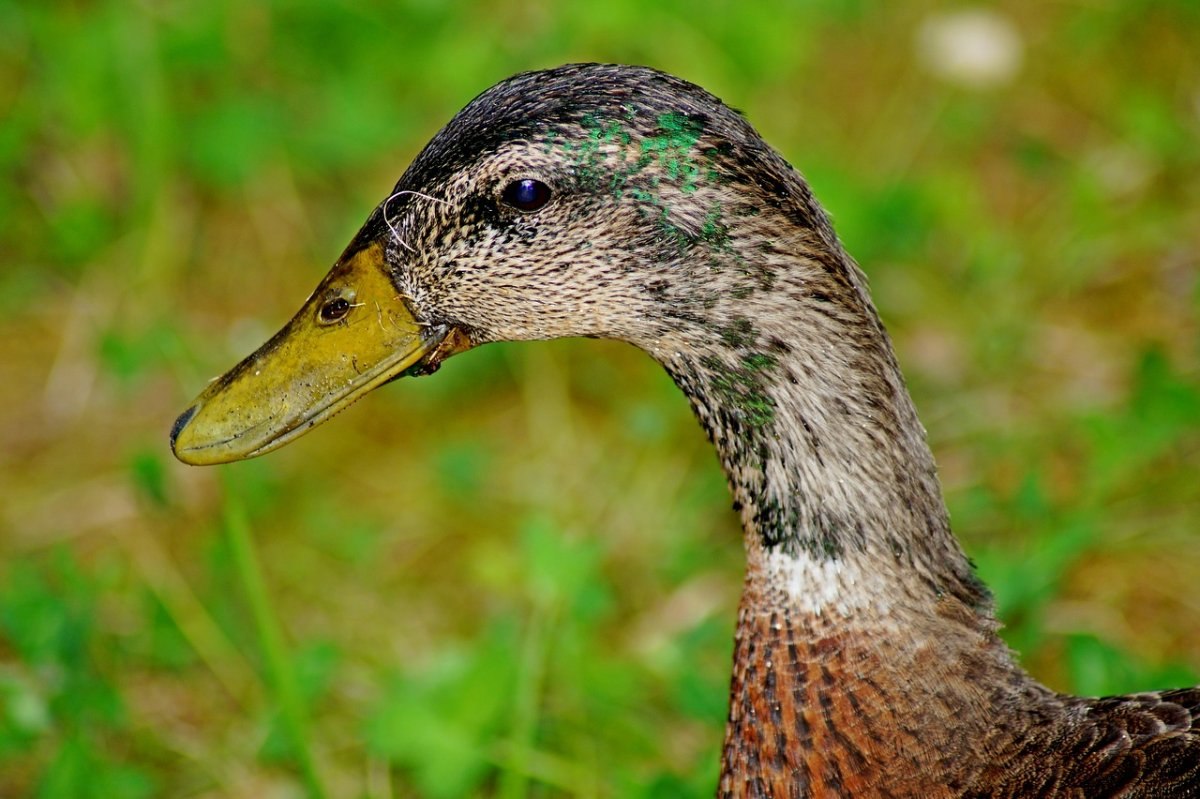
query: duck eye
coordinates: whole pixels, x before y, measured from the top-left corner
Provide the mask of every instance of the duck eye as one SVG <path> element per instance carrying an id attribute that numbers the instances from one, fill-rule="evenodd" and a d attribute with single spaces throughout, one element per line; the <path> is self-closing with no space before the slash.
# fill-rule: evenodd
<path id="1" fill-rule="evenodd" d="M 343 297 L 337 297 L 326 302 L 322 305 L 319 311 L 319 318 L 322 323 L 327 324 L 331 324 L 343 319 L 353 306 L 349 300 Z"/>
<path id="2" fill-rule="evenodd" d="M 538 210 L 548 202 L 551 196 L 551 190 L 545 183 L 532 179 L 521 179 L 509 183 L 503 191 L 502 198 L 505 203 L 523 212 L 530 212 Z"/>

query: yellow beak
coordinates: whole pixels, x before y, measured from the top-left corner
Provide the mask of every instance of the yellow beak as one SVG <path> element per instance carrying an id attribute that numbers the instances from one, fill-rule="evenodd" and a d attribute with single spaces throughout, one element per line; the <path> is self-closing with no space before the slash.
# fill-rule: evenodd
<path id="1" fill-rule="evenodd" d="M 195 465 L 217 464 L 258 456 L 286 444 L 342 410 L 371 390 L 411 369 L 431 372 L 444 357 L 468 346 L 464 337 L 446 326 L 432 327 L 419 322 L 390 280 L 380 243 L 374 243 L 337 263 L 293 319 L 265 345 L 212 383 L 176 421 L 171 432 L 171 446 L 178 460 Z"/>

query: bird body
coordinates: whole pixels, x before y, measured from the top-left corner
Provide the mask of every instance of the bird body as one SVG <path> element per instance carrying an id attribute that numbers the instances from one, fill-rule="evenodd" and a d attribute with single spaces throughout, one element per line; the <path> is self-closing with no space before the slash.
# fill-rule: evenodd
<path id="1" fill-rule="evenodd" d="M 1177 797 L 1200 795 L 1200 689 L 1094 700 L 1055 694 L 1024 674 L 998 635 L 990 596 L 952 535 L 930 449 L 861 271 L 845 252 L 803 178 L 736 113 L 699 87 L 648 68 L 572 65 L 513 77 L 482 93 L 433 138 L 370 218 L 305 306 L 281 333 L 207 389 L 175 424 L 172 447 L 185 462 L 213 463 L 258 455 L 282 445 L 393 376 L 431 373 L 446 356 L 492 341 L 585 336 L 625 340 L 657 359 L 685 394 L 718 453 L 744 528 L 747 569 L 737 626 L 731 700 L 718 795 L 724 797 Z"/>

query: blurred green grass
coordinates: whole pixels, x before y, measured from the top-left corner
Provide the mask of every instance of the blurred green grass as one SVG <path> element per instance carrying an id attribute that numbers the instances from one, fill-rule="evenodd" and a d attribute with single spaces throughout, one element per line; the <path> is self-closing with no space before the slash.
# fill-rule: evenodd
<path id="1" fill-rule="evenodd" d="M 715 783 L 741 563 L 740 535 L 714 457 L 671 382 L 631 348 L 596 341 L 494 346 L 456 358 L 432 378 L 399 383 L 269 458 L 214 470 L 187 469 L 168 457 L 165 431 L 185 402 L 287 318 L 427 138 L 473 95 L 512 72 L 580 59 L 648 63 L 698 82 L 741 109 L 810 180 L 868 275 L 934 444 L 956 529 L 996 593 L 1008 636 L 1032 671 L 1058 689 L 1103 693 L 1200 682 L 1200 493 L 1195 489 L 1200 447 L 1200 12 L 1193 2 L 1074 4 L 1013 0 L 988 6 L 1018 32 L 1025 56 L 1017 75 L 985 90 L 956 86 L 922 66 L 921 31 L 950 12 L 943 4 L 822 0 L 808 3 L 364 3 L 22 3 L 0 3 L 0 440 L 0 796 L 709 796 Z"/>

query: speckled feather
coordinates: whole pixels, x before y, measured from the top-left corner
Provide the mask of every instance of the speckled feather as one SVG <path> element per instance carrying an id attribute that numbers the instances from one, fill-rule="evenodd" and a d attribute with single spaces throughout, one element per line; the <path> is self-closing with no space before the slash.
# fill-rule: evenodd
<path id="1" fill-rule="evenodd" d="M 990 598 L 952 535 L 928 445 L 860 270 L 844 251 L 804 180 L 738 114 L 695 85 L 647 68 L 574 65 L 510 78 L 477 97 L 428 144 L 347 251 L 384 239 L 394 283 L 422 322 L 454 328 L 473 343 L 575 336 L 615 338 L 640 347 L 664 366 L 687 397 L 718 452 L 744 525 L 748 567 L 739 620 L 720 797 L 890 796 L 895 797 L 1200 797 L 1200 689 L 1093 700 L 1057 695 L 1025 676 L 997 635 Z M 503 187 L 524 178 L 548 184 L 553 199 L 531 214 L 503 202 Z"/>

